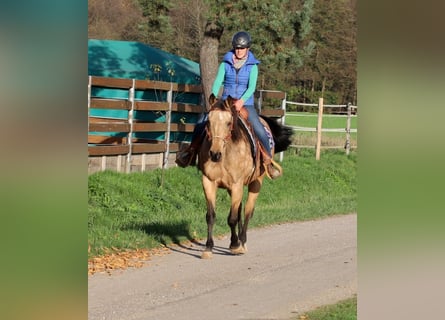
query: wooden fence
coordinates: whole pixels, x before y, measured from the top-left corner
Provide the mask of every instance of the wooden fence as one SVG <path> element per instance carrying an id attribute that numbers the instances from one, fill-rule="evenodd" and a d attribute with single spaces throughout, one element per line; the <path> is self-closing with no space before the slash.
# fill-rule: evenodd
<path id="1" fill-rule="evenodd" d="M 174 161 L 181 144 L 188 141 L 177 137 L 191 137 L 196 122 L 176 121 L 172 121 L 172 115 L 185 114 L 193 114 L 196 118 L 205 111 L 201 98 L 197 99 L 198 103 L 185 103 L 176 101 L 175 97 L 185 94 L 194 94 L 201 97 L 203 88 L 199 85 L 181 84 L 148 80 L 122 79 L 90 76 L 88 86 L 88 172 L 91 173 L 108 169 L 123 172 L 144 171 L 148 169 L 172 167 L 176 165 Z M 263 90 L 255 93 L 259 109 L 262 115 L 281 118 L 284 122 L 286 93 L 278 91 L 269 91 Z M 116 89 L 127 92 L 125 98 L 107 98 L 95 96 L 94 91 L 98 89 Z M 123 118 L 117 118 L 92 115 L 91 111 L 100 109 L 125 111 L 127 115 Z M 149 121 L 135 118 L 135 112 L 147 111 L 162 114 L 162 121 Z M 161 101 L 153 101 L 136 98 L 135 92 L 139 93 L 144 91 L 157 92 L 157 97 L 166 97 Z M 262 108 L 266 99 L 280 99 L 281 103 L 279 109 Z M 161 133 L 162 139 L 149 139 L 137 136 L 143 133 Z"/>
<path id="2" fill-rule="evenodd" d="M 351 133 L 357 133 L 357 129 L 351 128 L 351 118 L 357 116 L 357 107 L 351 104 L 343 105 L 324 105 L 323 98 L 319 98 L 319 103 L 317 104 L 293 102 L 291 101 L 286 101 L 286 104 L 304 106 L 316 107 L 318 111 L 317 120 L 317 126 L 313 127 L 291 126 L 294 132 L 316 132 L 316 143 L 313 145 L 304 145 L 292 144 L 291 147 L 297 148 L 315 148 L 316 152 L 316 159 L 320 159 L 320 152 L 321 148 L 336 148 L 334 149 L 344 148 L 347 155 L 350 153 L 351 148 L 357 148 L 351 144 Z M 345 118 L 345 128 L 322 128 L 322 122 L 324 114 L 324 108 L 330 108 L 343 109 L 346 111 L 336 112 L 336 116 Z M 324 146 L 321 144 L 322 132 L 328 133 L 329 132 L 345 132 L 345 143 L 341 145 L 334 145 Z"/>

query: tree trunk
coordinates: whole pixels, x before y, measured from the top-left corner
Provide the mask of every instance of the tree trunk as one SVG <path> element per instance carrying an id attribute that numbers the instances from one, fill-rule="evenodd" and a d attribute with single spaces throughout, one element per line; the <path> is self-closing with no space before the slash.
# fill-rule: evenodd
<path id="1" fill-rule="evenodd" d="M 215 79 L 219 63 L 218 58 L 218 50 L 221 36 L 222 36 L 224 28 L 216 23 L 214 22 L 208 22 L 205 27 L 204 36 L 201 47 L 200 52 L 200 65 L 201 83 L 202 81 L 204 100 L 206 105 L 206 109 L 209 110 L 208 99 L 210 95 L 214 79 Z"/>
<path id="2" fill-rule="evenodd" d="M 321 96 L 323 99 L 325 90 L 326 84 L 326 77 L 324 77 L 322 81 L 322 85 Z"/>

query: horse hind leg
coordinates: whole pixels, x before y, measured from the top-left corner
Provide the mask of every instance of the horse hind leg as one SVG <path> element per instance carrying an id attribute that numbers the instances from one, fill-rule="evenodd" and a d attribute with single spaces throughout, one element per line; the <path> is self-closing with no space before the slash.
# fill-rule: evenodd
<path id="1" fill-rule="evenodd" d="M 231 226 L 232 234 L 230 248 L 231 253 L 235 255 L 243 254 L 247 253 L 247 249 L 246 244 L 239 240 L 241 240 L 240 236 L 242 232 L 244 225 L 242 222 L 241 215 L 242 207 L 240 204 L 238 211 L 238 216 L 237 220 L 238 228 L 238 236 L 236 233 L 236 224 L 230 225 Z"/>
<path id="2" fill-rule="evenodd" d="M 245 251 L 242 253 L 247 253 L 247 234 L 248 224 L 254 213 L 255 205 L 257 199 L 262 185 L 262 179 L 257 180 L 249 184 L 248 191 L 248 196 L 246 202 L 244 211 L 245 213 L 244 222 L 242 226 L 242 230 L 239 233 L 239 239 L 241 242 L 240 250 Z"/>

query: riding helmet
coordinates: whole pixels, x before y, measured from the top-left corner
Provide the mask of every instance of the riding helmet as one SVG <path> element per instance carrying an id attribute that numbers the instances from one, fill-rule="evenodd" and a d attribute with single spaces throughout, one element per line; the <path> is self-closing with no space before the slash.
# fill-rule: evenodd
<path id="1" fill-rule="evenodd" d="M 251 39 L 250 34 L 244 31 L 240 31 L 233 35 L 232 40 L 232 45 L 234 49 L 239 48 L 249 48 L 251 44 Z"/>

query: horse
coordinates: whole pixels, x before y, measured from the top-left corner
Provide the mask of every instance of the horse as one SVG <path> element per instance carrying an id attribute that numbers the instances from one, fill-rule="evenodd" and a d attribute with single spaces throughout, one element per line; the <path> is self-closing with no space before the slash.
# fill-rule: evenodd
<path id="1" fill-rule="evenodd" d="M 247 253 L 247 232 L 248 224 L 254 213 L 255 204 L 262 186 L 266 171 L 262 165 L 259 152 L 253 154 L 254 147 L 249 140 L 249 133 L 243 125 L 237 111 L 233 106 L 235 100 L 230 96 L 225 100 L 217 100 L 213 94 L 209 98 L 210 108 L 206 125 L 205 136 L 198 154 L 198 168 L 202 173 L 202 183 L 207 205 L 206 219 L 207 223 L 207 236 L 206 247 L 200 258 L 207 259 L 212 258 L 212 250 L 214 246 L 213 235 L 213 228 L 216 216 L 216 196 L 218 188 L 226 189 L 232 200 L 227 222 L 231 230 L 230 252 L 235 255 Z M 274 144 L 273 152 L 285 151 L 291 142 L 292 129 L 279 123 L 273 119 L 261 116 L 260 120 L 273 136 Z M 248 187 L 248 195 L 245 203 L 244 214 L 244 222 L 241 216 L 244 185 Z M 257 150 L 260 142 L 256 142 Z M 236 229 L 238 225 L 238 234 Z"/>

